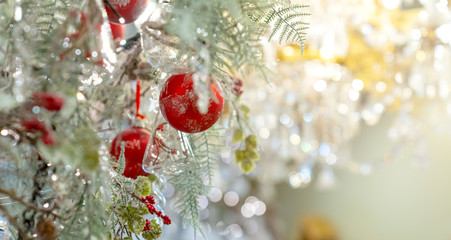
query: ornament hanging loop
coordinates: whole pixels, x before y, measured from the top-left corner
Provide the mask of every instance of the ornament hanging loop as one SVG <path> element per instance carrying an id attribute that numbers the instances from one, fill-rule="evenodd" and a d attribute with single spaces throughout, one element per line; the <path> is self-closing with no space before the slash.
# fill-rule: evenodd
<path id="1" fill-rule="evenodd" d="M 146 116 L 139 113 L 140 106 L 141 92 L 141 82 L 138 78 L 137 82 L 136 93 L 135 97 L 136 109 L 136 117 L 139 119 L 146 119 Z"/>

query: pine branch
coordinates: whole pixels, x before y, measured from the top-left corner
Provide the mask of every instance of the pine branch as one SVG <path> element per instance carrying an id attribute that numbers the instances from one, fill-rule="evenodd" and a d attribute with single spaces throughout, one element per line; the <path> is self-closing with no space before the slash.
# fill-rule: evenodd
<path id="1" fill-rule="evenodd" d="M 208 180 L 208 184 L 211 185 L 213 180 L 215 164 L 219 159 L 219 154 L 223 145 L 218 144 L 220 138 L 216 134 L 218 130 L 209 130 L 196 134 L 190 135 L 190 143 L 193 148 L 194 154 L 197 158 L 197 162 L 198 162 L 200 170 L 206 175 Z"/>
<path id="2" fill-rule="evenodd" d="M 41 208 L 23 199 L 23 197 L 19 197 L 13 190 L 7 190 L 0 188 L 0 194 L 6 195 L 14 201 L 15 201 L 21 204 L 26 208 L 30 210 L 34 210 L 34 211 L 43 213 L 51 215 L 57 218 L 61 218 L 61 216 L 53 211 L 53 209 L 47 209 Z"/>
<path id="3" fill-rule="evenodd" d="M 14 227 L 18 232 L 19 237 L 24 240 L 32 240 L 33 238 L 27 234 L 25 229 L 23 228 L 22 224 L 18 221 L 16 216 L 14 216 L 10 215 L 8 210 L 4 206 L 0 205 L 0 212 L 2 212 L 11 225 L 14 226 Z"/>
<path id="4" fill-rule="evenodd" d="M 265 21 L 266 24 L 274 24 L 272 31 L 268 39 L 273 39 L 276 35 L 279 35 L 279 41 L 292 41 L 298 44 L 302 47 L 304 46 L 305 36 L 306 35 L 305 30 L 307 30 L 309 24 L 297 19 L 309 15 L 308 13 L 297 12 L 309 7 L 306 5 L 294 5 L 291 6 L 279 8 L 276 6 L 272 6 L 270 11 L 268 15 L 266 16 Z"/>
<path id="5" fill-rule="evenodd" d="M 177 198 L 176 207 L 184 220 L 184 224 L 189 224 L 194 228 L 195 232 L 199 232 L 205 237 L 203 230 L 201 226 L 199 212 L 200 208 L 198 200 L 200 196 L 205 195 L 207 191 L 207 187 L 203 180 L 203 175 L 207 178 L 210 186 L 213 180 L 213 175 L 215 162 L 219 160 L 218 154 L 224 145 L 220 143 L 220 137 L 218 133 L 219 130 L 208 130 L 208 131 L 190 135 L 185 143 L 188 145 L 187 148 L 191 153 L 191 157 L 185 159 L 185 167 L 183 167 L 181 172 L 174 175 L 169 180 L 177 191 Z"/>
<path id="6" fill-rule="evenodd" d="M 259 32 L 265 27 L 264 24 L 253 22 L 246 14 L 240 0 L 231 0 L 226 2 L 217 0 L 205 1 L 199 1 L 181 0 L 174 3 L 171 18 L 174 20 L 164 27 L 164 33 L 171 34 L 178 37 L 177 49 L 185 53 L 190 58 L 198 59 L 200 69 L 207 68 L 208 73 L 216 78 L 221 84 L 224 89 L 230 89 L 233 87 L 230 81 L 230 75 L 235 75 L 244 68 L 247 67 L 258 69 L 264 69 L 264 65 L 261 60 L 262 55 L 259 48 Z M 198 54 L 206 49 L 207 54 Z M 185 11 L 188 7 L 191 11 Z"/>
<path id="7" fill-rule="evenodd" d="M 206 194 L 205 186 L 201 178 L 200 172 L 200 168 L 199 164 L 191 160 L 186 167 L 182 172 L 170 178 L 169 181 L 173 184 L 174 188 L 178 190 L 177 195 L 177 200 L 175 204 L 175 208 L 179 210 L 179 214 L 183 217 L 184 225 L 189 224 L 194 228 L 194 238 L 196 238 L 196 233 L 199 232 L 205 237 L 205 234 L 202 228 L 200 221 L 200 217 L 199 213 L 200 207 L 198 200 L 199 196 Z"/>
<path id="8" fill-rule="evenodd" d="M 258 0 L 251 1 L 247 0 L 242 0 L 241 5 L 242 3 L 243 8 L 251 20 L 257 23 L 262 22 L 267 25 L 273 25 L 272 30 L 269 36 L 269 41 L 278 35 L 280 43 L 285 42 L 295 42 L 303 48 L 306 37 L 306 31 L 308 28 L 309 23 L 302 21 L 300 18 L 311 15 L 302 11 L 309 7 L 308 5 L 291 5 L 276 1 Z"/>

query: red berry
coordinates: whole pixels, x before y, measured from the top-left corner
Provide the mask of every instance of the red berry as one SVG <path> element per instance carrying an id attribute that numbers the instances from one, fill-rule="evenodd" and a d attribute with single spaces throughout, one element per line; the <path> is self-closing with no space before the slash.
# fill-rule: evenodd
<path id="1" fill-rule="evenodd" d="M 114 139 L 109 153 L 118 160 L 120 155 L 122 142 L 125 142 L 125 150 L 124 154 L 125 158 L 125 167 L 123 175 L 127 177 L 135 179 L 140 175 L 145 176 L 150 175 L 144 171 L 142 167 L 142 163 L 147 145 L 151 134 L 150 132 L 142 128 L 136 127 L 132 127 L 132 128 L 124 131 L 117 135 L 115 139 Z M 155 141 L 153 143 L 154 149 L 152 153 L 155 157 L 159 155 L 159 148 Z"/>
<path id="2" fill-rule="evenodd" d="M 108 16 L 109 21 L 118 24 L 124 24 L 134 22 L 143 13 L 146 8 L 148 4 L 148 0 L 108 0 L 109 4 L 105 4 L 105 8 Z M 120 17 L 124 19 L 124 22 L 120 22 L 119 19 Z"/>
<path id="3" fill-rule="evenodd" d="M 56 143 L 53 137 L 51 132 L 47 127 L 45 123 L 38 120 L 38 119 L 34 117 L 23 121 L 22 124 L 28 132 L 38 132 L 42 133 L 42 137 L 41 138 L 42 142 L 46 145 L 53 145 Z"/>
<path id="4" fill-rule="evenodd" d="M 238 97 L 242 95 L 243 92 L 241 88 L 243 85 L 243 83 L 241 79 L 237 78 L 233 78 L 231 77 L 232 82 L 233 86 L 233 88 L 232 92 L 234 95 Z"/>
<path id="5" fill-rule="evenodd" d="M 203 114 L 199 112 L 197 105 L 198 96 L 193 89 L 193 73 L 187 74 L 173 75 L 167 80 L 160 94 L 159 103 L 160 101 L 160 108 L 163 116 L 171 126 L 180 131 L 188 133 L 194 133 L 203 131 L 211 127 L 220 117 L 223 107 L 223 98 L 221 94 L 221 90 L 213 84 L 211 84 L 210 88 L 218 100 L 210 99 L 207 113 Z"/>
<path id="6" fill-rule="evenodd" d="M 102 59 L 97 60 L 95 63 L 97 66 L 104 66 L 104 60 Z"/>
<path id="7" fill-rule="evenodd" d="M 55 143 L 55 141 L 51 133 L 49 132 L 45 132 L 47 133 L 44 133 L 41 139 L 44 144 L 47 145 L 54 145 Z"/>
<path id="8" fill-rule="evenodd" d="M 239 87 L 243 86 L 243 83 L 241 79 L 237 78 L 233 78 L 234 82 L 234 85 L 239 86 Z"/>
<path id="9" fill-rule="evenodd" d="M 86 21 L 87 17 L 86 13 L 73 10 L 71 10 L 70 13 L 70 17 L 73 18 L 80 18 L 81 23 L 82 22 Z"/>
<path id="10" fill-rule="evenodd" d="M 171 219 L 167 216 L 162 216 L 163 222 L 165 225 L 170 225 L 171 223 Z"/>
<path id="11" fill-rule="evenodd" d="M 48 110 L 51 111 L 60 111 L 62 108 L 64 104 L 64 100 L 63 98 L 51 93 L 45 92 L 34 92 L 33 95 L 34 104 L 38 106 L 43 107 Z"/>
<path id="12" fill-rule="evenodd" d="M 233 94 L 238 97 L 242 95 L 243 92 L 240 87 L 236 86 L 233 88 Z"/>
<path id="13" fill-rule="evenodd" d="M 149 195 L 149 196 L 141 198 L 140 200 L 146 204 L 146 208 L 147 207 L 150 214 L 154 214 L 162 219 L 163 219 L 163 223 L 167 225 L 171 224 L 171 220 L 170 219 L 167 215 L 163 215 L 162 212 L 163 211 L 157 211 L 155 207 L 155 206 L 151 205 L 156 203 L 152 195 Z M 145 226 L 143 231 L 145 231 L 150 230 L 150 226 L 151 222 L 146 219 L 146 226 Z"/>
<path id="14" fill-rule="evenodd" d="M 157 130 L 162 131 L 164 131 L 164 124 L 160 124 L 157 128 Z"/>
<path id="15" fill-rule="evenodd" d="M 40 121 L 36 118 L 32 118 L 23 121 L 22 124 L 28 132 L 35 131 L 43 132 L 47 132 L 47 127 L 45 123 Z"/>
<path id="16" fill-rule="evenodd" d="M 71 34 L 70 33 L 69 38 L 79 38 L 80 37 L 80 33 L 78 32 L 76 32 Z"/>

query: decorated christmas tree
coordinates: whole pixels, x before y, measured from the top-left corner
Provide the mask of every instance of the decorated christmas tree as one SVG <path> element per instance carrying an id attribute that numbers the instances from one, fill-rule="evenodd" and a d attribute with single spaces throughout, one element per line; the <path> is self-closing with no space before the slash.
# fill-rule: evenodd
<path id="1" fill-rule="evenodd" d="M 265 0 L 168 0 L 155 2 L 146 0 L 23 0 L 19 1 L 3 0 L 0 4 L 0 112 L 0 214 L 2 221 L 1 228 L 4 239 L 158 239 L 162 233 L 162 226 L 171 224 L 171 218 L 165 212 L 166 199 L 163 193 L 168 183 L 174 188 L 175 210 L 184 224 L 194 229 L 194 236 L 205 236 L 200 220 L 200 198 L 206 196 L 212 186 L 221 153 L 227 141 L 234 146 L 234 157 L 244 174 L 250 173 L 259 159 L 257 139 L 249 121 L 252 112 L 240 98 L 246 78 L 251 72 L 267 79 L 271 74 L 262 58 L 261 42 L 276 38 L 284 42 L 293 42 L 303 46 L 307 24 L 303 18 L 306 14 L 306 5 L 292 5 L 287 1 Z M 125 31 L 132 23 L 138 28 L 136 35 L 126 39 Z"/>

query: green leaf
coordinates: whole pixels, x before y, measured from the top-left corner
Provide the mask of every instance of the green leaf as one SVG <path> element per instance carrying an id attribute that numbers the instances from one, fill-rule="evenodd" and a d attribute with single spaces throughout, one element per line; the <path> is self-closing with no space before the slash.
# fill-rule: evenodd
<path id="1" fill-rule="evenodd" d="M 89 128 L 85 127 L 81 127 L 76 130 L 74 134 L 74 143 L 79 145 L 82 150 L 79 154 L 81 154 L 81 162 L 79 163 L 79 167 L 85 170 L 90 171 L 94 171 L 98 167 L 100 162 L 99 159 L 99 154 L 98 150 L 100 146 L 100 141 L 97 135 L 94 131 Z"/>
<path id="2" fill-rule="evenodd" d="M 137 181 L 136 179 L 135 189 L 134 193 L 139 197 L 143 197 L 148 196 L 151 194 L 151 184 L 152 184 L 149 178 L 144 176 L 138 176 Z"/>
<path id="3" fill-rule="evenodd" d="M 127 224 L 128 229 L 133 233 L 137 235 L 141 234 L 141 231 L 144 229 L 145 225 L 145 220 L 143 218 L 139 217 L 140 218 L 135 218 L 131 221 L 128 221 Z"/>
<path id="4" fill-rule="evenodd" d="M 121 205 L 123 206 L 118 206 L 116 209 L 116 214 L 120 222 L 121 222 L 132 232 L 137 235 L 139 235 L 144 228 L 145 224 L 145 221 L 142 216 L 143 215 L 147 214 L 148 212 L 147 208 L 146 208 L 142 206 L 141 205 L 139 209 L 131 205 L 125 206 Z"/>

